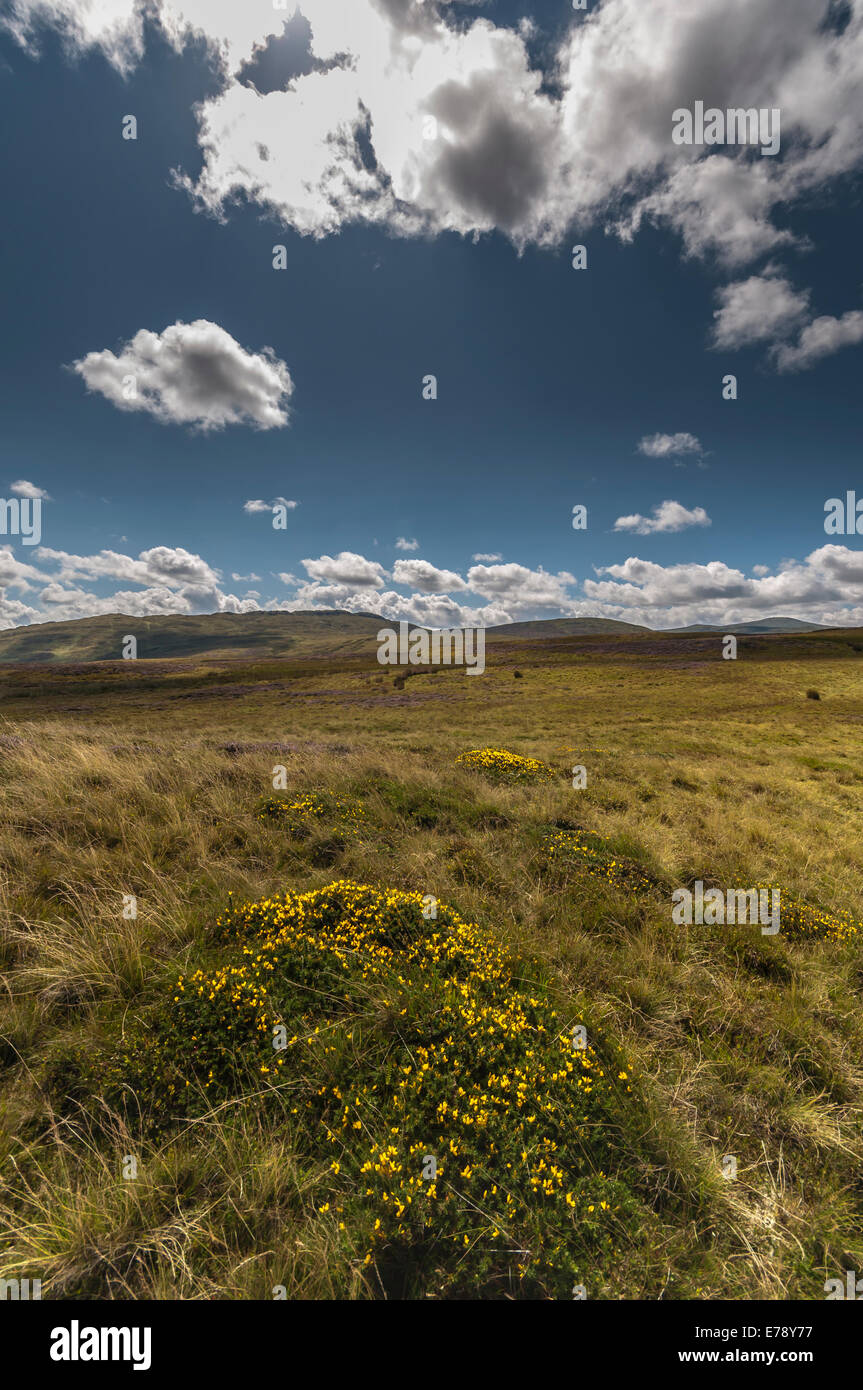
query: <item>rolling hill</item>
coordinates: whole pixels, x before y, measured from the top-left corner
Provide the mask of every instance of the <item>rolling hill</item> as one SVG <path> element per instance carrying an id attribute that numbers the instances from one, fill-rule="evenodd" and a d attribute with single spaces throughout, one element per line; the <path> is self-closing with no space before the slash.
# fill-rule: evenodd
<path id="1" fill-rule="evenodd" d="M 225 660 L 271 657 L 304 659 L 338 656 L 361 656 L 372 650 L 378 630 L 390 623 L 377 615 L 336 611 L 311 611 L 136 617 L 118 614 L 18 627 L 0 632 L 0 663 L 40 664 L 115 661 L 122 657 L 123 639 L 130 634 L 137 638 L 139 659 L 201 658 Z M 519 622 L 487 629 L 487 641 L 531 641 L 589 636 L 652 637 L 657 634 L 647 627 L 621 621 L 584 617 Z M 667 631 L 669 635 L 701 635 L 713 633 L 788 633 L 821 631 L 820 626 L 782 617 L 724 627 L 697 626 Z"/>

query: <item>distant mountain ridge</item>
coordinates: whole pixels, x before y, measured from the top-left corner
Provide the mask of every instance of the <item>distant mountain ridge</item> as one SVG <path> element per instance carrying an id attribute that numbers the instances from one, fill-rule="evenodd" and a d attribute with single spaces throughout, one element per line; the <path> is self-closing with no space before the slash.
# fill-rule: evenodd
<path id="1" fill-rule="evenodd" d="M 693 625 L 682 628 L 669 630 L 679 635 L 716 633 L 717 634 L 732 633 L 742 635 L 749 633 L 786 633 L 840 630 L 831 628 L 827 625 L 808 622 L 790 618 L 776 617 L 725 626 L 715 625 Z"/>
<path id="2" fill-rule="evenodd" d="M 207 658 L 296 658 L 300 660 L 333 655 L 363 655 L 375 641 L 378 630 L 394 622 L 373 614 L 333 611 L 280 612 L 136 617 L 120 614 L 36 624 L 0 631 L 0 662 L 29 664 L 120 660 L 125 636 L 136 636 L 139 659 Z M 724 626 L 698 625 L 681 629 L 654 629 L 622 621 L 584 617 L 540 620 L 500 625 L 487 629 L 487 641 L 551 640 L 584 636 L 640 636 L 811 632 L 830 630 L 822 625 L 781 617 Z"/>
<path id="3" fill-rule="evenodd" d="M 824 625 L 783 617 L 777 617 L 727 625 L 693 625 L 685 628 L 653 629 L 646 626 L 611 619 L 570 618 L 541 620 L 496 626 L 487 630 L 490 635 L 511 638 L 546 638 L 602 634 L 687 635 L 722 634 L 793 633 L 832 630 Z"/>

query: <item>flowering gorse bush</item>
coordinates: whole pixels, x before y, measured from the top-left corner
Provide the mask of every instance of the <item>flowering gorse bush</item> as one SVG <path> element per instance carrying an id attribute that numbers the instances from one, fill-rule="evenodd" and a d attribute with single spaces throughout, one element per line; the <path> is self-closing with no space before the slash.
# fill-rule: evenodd
<path id="1" fill-rule="evenodd" d="M 863 924 L 850 913 L 846 911 L 831 913 L 787 897 L 780 891 L 780 932 L 790 938 L 827 940 L 842 944 L 858 936 L 863 928 Z"/>
<path id="2" fill-rule="evenodd" d="M 556 831 L 546 836 L 543 846 L 549 860 L 608 884 L 629 894 L 647 893 L 656 887 L 656 881 L 639 864 L 616 853 L 598 836 L 578 831 Z"/>
<path id="3" fill-rule="evenodd" d="M 500 749 L 484 748 L 467 751 L 458 755 L 455 761 L 459 765 L 483 771 L 493 780 L 504 782 L 544 782 L 558 779 L 559 775 L 555 769 L 539 760 Z"/>
<path id="4" fill-rule="evenodd" d="M 341 881 L 320 890 L 228 906 L 218 930 L 231 960 L 180 979 L 158 1028 L 126 1062 L 158 1079 L 166 1114 L 195 1112 L 230 1095 L 264 1091 L 286 1111 L 294 1147 L 320 1156 L 321 1140 L 329 1152 L 329 1178 L 318 1210 L 352 1242 L 353 1259 L 385 1282 L 397 1266 L 412 1291 L 451 1293 L 471 1289 L 566 1294 L 594 1259 L 612 1254 L 623 1216 L 635 1200 L 622 1180 L 615 1178 L 614 1110 L 630 1093 L 630 1067 L 612 1050 L 601 1056 L 592 1040 L 579 1049 L 541 985 L 521 983 L 513 959 L 491 935 L 441 903 L 433 920 L 424 919 L 422 895 Z"/>
<path id="5" fill-rule="evenodd" d="M 258 815 L 262 821 L 275 821 L 286 825 L 291 835 L 296 838 L 303 838 L 309 834 L 314 823 L 329 820 L 335 822 L 342 831 L 352 836 L 358 836 L 365 817 L 365 810 L 361 803 L 346 801 L 329 793 L 307 793 L 293 800 L 283 797 L 271 796 L 262 803 Z"/>
<path id="6" fill-rule="evenodd" d="M 543 847 L 550 862 L 561 864 L 635 896 L 655 890 L 659 881 L 634 861 L 618 855 L 600 836 L 579 831 L 555 831 L 544 838 Z M 817 939 L 844 943 L 858 936 L 863 929 L 863 924 L 846 911 L 832 913 L 790 898 L 780 890 L 780 932 L 791 939 Z M 777 890 L 775 885 L 760 886 L 756 891 L 769 893 Z M 741 888 L 745 885 L 735 883 L 734 887 Z M 752 891 L 751 886 L 746 884 L 746 891 Z"/>

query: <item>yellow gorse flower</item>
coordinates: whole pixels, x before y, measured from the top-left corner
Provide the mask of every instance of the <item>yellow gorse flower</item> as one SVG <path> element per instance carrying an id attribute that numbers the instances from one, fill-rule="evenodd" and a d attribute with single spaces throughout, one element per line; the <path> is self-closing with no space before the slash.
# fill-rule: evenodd
<path id="1" fill-rule="evenodd" d="M 604 1110 L 616 1088 L 628 1090 L 624 1058 L 607 1067 L 592 1045 L 579 1050 L 538 985 L 524 986 L 511 955 L 492 933 L 439 902 L 435 919 L 424 919 L 425 895 L 341 879 L 315 891 L 278 895 L 230 906 L 216 924 L 232 960 L 182 978 L 171 992 L 171 1045 L 207 1093 L 236 1089 L 246 1066 L 264 1095 L 290 1095 L 287 1108 L 297 1127 L 291 1139 L 317 1153 L 327 1145 L 327 1187 L 316 1209 L 339 1216 L 350 1201 L 349 1237 L 369 1242 L 358 1254 L 364 1259 L 392 1241 L 501 1250 L 534 1248 L 531 1226 L 538 1210 L 557 1240 L 523 1259 L 522 1279 L 557 1267 L 571 1221 L 584 1217 L 589 1193 L 594 1219 L 615 1202 L 608 1180 L 585 1169 L 584 1154 L 601 1131 Z M 378 1026 L 388 1043 L 367 1050 Z M 273 1033 L 279 1026 L 281 1050 L 274 1050 Z"/>
<path id="2" fill-rule="evenodd" d="M 484 748 L 467 751 L 458 755 L 455 761 L 459 765 L 484 771 L 502 780 L 511 781 L 555 781 L 559 775 L 552 767 L 538 760 L 502 749 Z"/>

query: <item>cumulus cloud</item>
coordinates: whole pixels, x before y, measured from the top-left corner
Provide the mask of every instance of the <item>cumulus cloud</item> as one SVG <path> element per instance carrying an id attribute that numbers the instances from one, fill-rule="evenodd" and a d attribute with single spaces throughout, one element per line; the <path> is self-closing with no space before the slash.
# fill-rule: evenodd
<path id="1" fill-rule="evenodd" d="M 0 631 L 44 620 L 44 615 L 38 610 L 18 600 L 9 598 L 1 588 L 0 591 Z"/>
<path id="2" fill-rule="evenodd" d="M 203 318 L 188 324 L 178 321 L 159 334 L 142 328 L 117 354 L 108 349 L 92 352 L 71 364 L 90 390 L 100 394 L 121 410 L 147 412 L 163 423 L 190 425 L 203 431 L 217 430 L 231 424 L 245 424 L 264 430 L 286 426 L 289 418 L 288 404 L 294 389 L 289 370 L 269 346 L 254 352 L 247 351 L 222 327 Z"/>
<path id="3" fill-rule="evenodd" d="M 826 544 L 801 561 L 787 560 L 774 575 L 764 566 L 756 566 L 751 576 L 718 560 L 667 566 L 635 557 L 600 569 L 580 586 L 568 572 L 552 573 L 515 564 L 474 566 L 467 574 L 468 589 L 486 602 L 473 606 L 444 593 L 421 593 L 413 575 L 401 574 L 411 594 L 358 582 L 346 566 L 344 579 L 312 577 L 287 600 L 269 601 L 263 606 L 287 611 L 338 609 L 376 614 L 389 621 L 404 619 L 432 626 L 504 624 L 527 617 L 583 616 L 615 618 L 661 629 L 698 623 L 732 623 L 774 615 L 797 617 L 819 622 L 852 625 L 863 620 L 863 552 Z"/>
<path id="4" fill-rule="evenodd" d="M 414 539 L 409 540 L 403 537 L 399 537 L 395 543 L 395 548 L 400 551 L 409 552 L 416 552 L 419 548 L 419 544 L 418 540 Z"/>
<path id="5" fill-rule="evenodd" d="M 844 7 L 805 0 L 611 0 L 575 19 L 547 51 L 542 72 L 527 49 L 535 24 L 508 28 L 483 14 L 468 22 L 447 5 L 410 0 L 301 1 L 311 32 L 310 53 L 282 89 L 259 91 L 248 68 L 282 31 L 286 15 L 270 6 L 240 6 L 229 0 L 153 0 L 151 11 L 174 46 L 203 34 L 223 69 L 223 88 L 199 112 L 204 165 L 199 179 L 185 181 L 201 205 L 221 213 L 238 193 L 274 210 L 298 230 L 322 236 L 351 221 L 382 223 L 407 234 L 448 228 L 470 234 L 498 227 L 517 243 L 558 241 L 572 223 L 609 222 L 630 237 L 644 219 L 667 224 L 681 234 L 687 255 L 714 253 L 733 265 L 790 243 L 789 232 L 774 221 L 774 212 L 859 166 L 863 144 L 863 16 L 857 0 Z M 132 0 L 12 0 L 4 25 L 33 49 L 41 21 L 55 25 L 75 52 L 97 45 L 123 71 L 144 51 L 140 7 Z M 718 107 L 780 107 L 783 118 L 783 159 L 752 158 L 750 150 L 676 146 L 671 141 L 672 112 L 693 100 L 693 76 L 698 96 Z"/>
<path id="6" fill-rule="evenodd" d="M 155 546 L 141 552 L 137 558 L 106 549 L 93 556 L 81 556 L 40 546 L 35 553 L 38 566 L 17 561 L 10 547 L 0 548 L 0 627 L 49 620 L 54 621 L 121 612 L 134 616 L 180 613 L 243 612 L 256 610 L 260 606 L 248 596 L 243 600 L 221 588 L 221 574 L 201 557 L 180 547 Z M 8 598 L 9 589 L 31 592 L 38 607 Z M 109 588 L 104 593 L 83 587 L 87 583 Z M 125 587 L 110 587 L 113 580 Z"/>
<path id="7" fill-rule="evenodd" d="M 806 249 L 806 243 L 786 228 L 777 228 L 769 219 L 777 194 L 776 181 L 768 161 L 752 162 L 715 154 L 699 162 L 686 164 L 676 170 L 653 192 L 642 198 L 628 214 L 617 222 L 616 229 L 624 241 L 632 241 L 644 220 L 665 224 L 680 233 L 686 256 L 704 259 L 714 253 L 721 263 L 731 269 L 746 265 L 763 254 L 782 248 Z"/>
<path id="8" fill-rule="evenodd" d="M 544 44 L 533 44 L 537 22 L 522 20 L 515 28 L 440 0 L 300 1 L 308 52 L 296 56 L 280 87 L 268 58 L 284 40 L 285 12 L 268 5 L 238 5 L 232 0 L 151 0 L 146 11 L 176 49 L 203 37 L 222 76 L 219 90 L 197 108 L 201 173 L 175 175 L 200 210 L 226 218 L 235 203 L 249 200 L 300 233 L 323 238 L 354 222 L 376 225 L 402 235 L 504 233 L 516 245 L 560 246 L 570 228 L 600 227 L 631 240 L 646 221 L 666 227 L 680 237 L 685 256 L 712 257 L 736 272 L 761 256 L 808 245 L 787 228 L 787 210 L 832 190 L 863 163 L 863 3 L 855 0 L 604 0 Z M 124 73 L 144 54 L 143 5 L 127 0 L 9 0 L 0 24 L 32 52 L 38 51 L 41 25 L 53 25 L 74 55 L 96 46 Z M 671 137 L 674 111 L 697 97 L 720 109 L 775 108 L 782 112 L 782 156 L 766 159 L 747 147 L 676 146 Z M 824 355 L 823 342 L 856 342 L 857 323 L 844 317 L 837 328 L 816 331 L 783 369 L 799 369 Z M 733 305 L 716 331 L 733 337 Z M 773 313 L 781 313 L 781 291 L 773 287 Z M 267 419 L 284 408 L 269 401 Z"/>
<path id="9" fill-rule="evenodd" d="M 261 91 L 235 80 L 199 109 L 199 136 L 205 162 L 198 179 L 180 178 L 201 208 L 221 215 L 237 195 L 249 196 L 300 232 L 322 237 L 353 221 L 366 221 L 406 234 L 453 230 L 466 234 L 502 228 L 517 242 L 547 239 L 549 182 L 564 150 L 559 108 L 542 89 L 543 73 L 531 68 L 523 37 L 484 19 L 457 28 L 436 5 L 357 0 L 335 22 L 331 0 L 304 0 L 302 9 L 312 25 L 314 67 L 281 90 Z M 321 69 L 340 53 L 346 60 Z"/>
<path id="10" fill-rule="evenodd" d="M 131 616 L 153 616 L 190 613 L 192 609 L 182 594 L 164 586 L 141 590 L 118 590 L 103 596 L 77 586 L 52 581 L 41 590 L 39 599 L 45 621 L 58 621 L 121 613 Z"/>
<path id="11" fill-rule="evenodd" d="M 303 561 L 308 578 L 303 582 L 287 571 L 277 577 L 295 590 L 289 599 L 264 599 L 258 590 L 248 591 L 242 598 L 221 588 L 221 573 L 202 557 L 181 547 L 153 546 L 134 556 L 106 549 L 89 556 L 39 546 L 32 558 L 39 564 L 23 563 L 8 546 L 0 548 L 0 627 L 43 621 L 80 618 L 119 612 L 134 616 L 187 613 L 324 610 L 373 613 L 388 621 L 406 620 L 429 626 L 486 626 L 508 622 L 521 601 L 528 604 L 531 581 L 538 599 L 548 597 L 544 590 L 565 576 L 547 576 L 524 569 L 506 576 L 486 577 L 488 591 L 512 589 L 508 603 L 493 601 L 472 605 L 454 600 L 448 590 L 466 591 L 465 581 L 456 573 L 416 559 L 399 559 L 394 581 L 413 590 L 406 594 L 384 587 L 388 572 L 379 564 L 351 551 Z M 234 583 L 258 582 L 259 575 L 232 573 Z M 10 596 L 10 589 L 33 594 L 31 604 Z"/>
<path id="12" fill-rule="evenodd" d="M 752 578 L 720 561 L 665 566 L 633 557 L 620 564 L 599 568 L 597 580 L 586 580 L 582 588 L 590 611 L 599 616 L 626 618 L 660 628 L 701 623 L 725 624 L 778 615 L 836 624 L 854 625 L 863 619 L 863 552 L 830 543 L 811 552 L 803 561 L 788 560 L 772 575 L 762 566 L 756 568 Z"/>
<path id="13" fill-rule="evenodd" d="M 219 572 L 213 569 L 199 556 L 180 547 L 157 546 L 140 552 L 138 559 L 110 550 L 102 550 L 97 555 L 81 556 L 45 547 L 38 547 L 35 557 L 41 562 L 49 562 L 59 566 L 59 577 L 62 582 L 75 582 L 81 580 L 113 579 L 140 584 L 176 588 L 189 585 L 213 589 L 220 580 Z"/>
<path id="14" fill-rule="evenodd" d="M 455 572 L 418 559 L 397 559 L 390 577 L 380 564 L 350 552 L 343 552 L 336 556 L 302 561 L 310 580 L 298 585 L 296 593 L 288 600 L 274 601 L 264 606 L 294 611 L 311 608 L 338 608 L 356 612 L 370 612 L 392 619 L 403 618 L 435 626 L 444 626 L 459 622 L 474 625 L 505 623 L 516 617 L 576 611 L 567 587 L 576 582 L 573 576 L 565 572 L 553 574 L 519 565 L 473 565 L 466 579 Z M 486 602 L 473 606 L 450 596 L 470 591 Z M 411 591 L 406 595 L 383 587 L 387 578 Z M 281 575 L 284 583 L 298 584 L 293 575 Z"/>
<path id="15" fill-rule="evenodd" d="M 51 500 L 47 491 L 26 480 L 19 480 L 10 484 L 10 490 L 12 494 L 23 498 L 35 500 Z"/>
<path id="16" fill-rule="evenodd" d="M 0 589 L 7 588 L 15 588 L 22 592 L 31 588 L 33 584 L 37 583 L 45 578 L 44 572 L 31 564 L 17 559 L 11 545 L 0 546 Z"/>
<path id="17" fill-rule="evenodd" d="M 283 506 L 288 510 L 296 509 L 300 504 L 296 501 L 287 499 L 281 496 L 274 498 L 270 503 L 260 499 L 247 500 L 244 504 L 244 511 L 250 514 L 256 514 L 264 512 L 271 512 L 279 505 Z"/>
<path id="18" fill-rule="evenodd" d="M 306 559 L 301 562 L 311 579 L 341 586 L 348 586 L 352 588 L 382 588 L 388 574 L 383 566 L 354 552 L 342 551 L 335 557 L 324 555 L 316 559 Z"/>
<path id="19" fill-rule="evenodd" d="M 571 108 L 585 121 L 582 143 L 594 146 L 601 177 L 603 151 L 619 188 L 632 194 L 632 208 L 615 222 L 624 235 L 633 235 L 645 218 L 680 232 L 687 255 L 714 254 L 728 265 L 740 265 L 764 253 L 795 244 L 786 226 L 777 224 L 773 214 L 860 166 L 863 128 L 863 16 L 858 0 L 847 5 L 805 0 L 665 0 L 646 6 L 639 0 L 605 0 L 594 24 L 592 17 L 570 41 L 569 89 L 577 94 Z M 782 117 L 782 159 L 753 158 L 749 149 L 711 151 L 710 147 L 681 147 L 679 160 L 668 158 L 665 123 L 672 109 L 691 106 L 696 95 L 716 108 L 780 108 Z M 573 138 L 579 139 L 578 121 L 572 121 Z"/>
<path id="20" fill-rule="evenodd" d="M 142 590 L 119 590 L 102 597 L 84 589 L 53 585 L 40 593 L 44 618 L 53 621 L 70 620 L 85 617 L 122 613 L 131 616 L 161 616 L 173 614 L 207 614 L 217 612 L 241 613 L 258 611 L 259 605 L 256 600 L 215 591 L 173 590 L 165 587 Z"/>
<path id="21" fill-rule="evenodd" d="M 501 561 L 503 557 L 498 553 L 481 553 L 473 553 L 472 558 L 475 563 L 496 563 Z"/>
<path id="22" fill-rule="evenodd" d="M 796 291 L 787 278 L 778 274 L 761 274 L 721 287 L 717 293 L 718 309 L 714 312 L 713 346 L 718 349 L 735 349 L 774 340 L 790 333 L 804 322 L 809 312 L 809 291 Z"/>
<path id="23" fill-rule="evenodd" d="M 750 575 L 719 560 L 666 565 L 632 556 L 621 563 L 600 568 L 579 587 L 573 575 L 563 571 L 555 574 L 513 563 L 473 566 L 465 581 L 451 572 L 412 559 L 398 562 L 406 567 L 394 580 L 412 591 L 405 593 L 385 586 L 386 570 L 352 551 L 304 562 L 308 579 L 285 573 L 277 576 L 294 590 L 287 599 L 265 598 L 255 589 L 240 597 L 221 588 L 221 572 L 200 556 L 180 548 L 153 546 L 134 557 L 107 550 L 88 557 L 39 547 L 34 564 L 18 561 L 10 546 L 0 547 L 0 627 L 121 612 L 133 616 L 190 613 L 325 610 L 372 613 L 387 621 L 407 620 L 429 626 L 491 626 L 533 617 L 571 616 L 617 618 L 661 629 L 698 623 L 726 624 L 779 614 L 835 625 L 863 625 L 863 551 L 831 543 L 813 550 L 804 560 L 787 560 L 772 574 L 766 565 L 754 565 Z M 480 599 L 474 605 L 439 589 L 455 577 L 460 596 L 469 590 Z M 233 574 L 236 583 L 258 579 L 256 575 Z"/>
<path id="24" fill-rule="evenodd" d="M 863 343 L 863 311 L 849 311 L 838 318 L 830 316 L 817 317 L 803 327 L 796 343 L 778 345 L 774 350 L 774 359 L 779 370 L 783 372 L 800 371 L 813 365 L 824 357 L 831 355 L 843 347 Z"/>
<path id="25" fill-rule="evenodd" d="M 0 28 L 5 28 L 35 57 L 40 51 L 41 28 L 48 25 L 59 31 L 70 57 L 76 58 L 96 46 L 119 71 L 127 74 L 140 60 L 144 52 L 142 12 L 137 0 L 60 0 L 10 0 L 6 14 L 0 18 Z"/>
<path id="26" fill-rule="evenodd" d="M 711 526 L 711 520 L 702 506 L 689 510 L 677 501 L 667 500 L 652 509 L 652 516 L 647 518 L 639 514 L 619 517 L 614 524 L 614 530 L 644 535 L 675 532 L 694 526 Z"/>
<path id="27" fill-rule="evenodd" d="M 566 589 L 576 581 L 569 573 L 552 574 L 518 565 L 472 566 L 466 580 L 455 572 L 415 559 L 398 559 L 393 567 L 392 582 L 413 591 L 406 595 L 383 587 L 388 573 L 378 564 L 354 553 L 344 552 L 337 556 L 302 561 L 310 582 L 300 584 L 292 598 L 264 605 L 288 611 L 335 608 L 377 614 L 391 620 L 404 619 L 433 626 L 460 624 L 489 626 L 509 622 L 515 617 L 577 611 Z M 473 606 L 455 599 L 449 595 L 471 591 L 486 602 Z M 296 584 L 292 574 L 279 577 Z"/>
<path id="28" fill-rule="evenodd" d="M 470 626 L 491 626 L 509 621 L 508 611 L 492 604 L 476 607 L 458 603 L 447 595 L 414 593 L 403 595 L 394 590 L 357 589 L 348 585 L 328 584 L 313 581 L 300 587 L 290 600 L 270 601 L 264 606 L 269 610 L 286 611 L 327 610 L 338 609 L 343 611 L 374 614 L 390 622 L 405 620 L 428 627 Z"/>
<path id="29" fill-rule="evenodd" d="M 472 591 L 489 600 L 497 603 L 509 613 L 523 613 L 526 609 L 539 613 L 547 611 L 570 615 L 574 610 L 572 600 L 567 592 L 568 587 L 576 583 L 575 577 L 566 571 L 552 574 L 541 568 L 533 570 L 516 563 L 490 565 L 482 564 L 474 565 L 468 570 L 467 579 L 468 586 Z"/>
<path id="30" fill-rule="evenodd" d="M 705 564 L 684 564 L 667 566 L 630 556 L 624 563 L 600 568 L 598 574 L 612 576 L 609 580 L 585 580 L 584 591 L 589 598 L 634 608 L 660 609 L 664 606 L 673 607 L 686 603 L 736 599 L 753 592 L 754 581 L 747 580 L 740 571 L 731 569 L 722 562 L 712 561 Z"/>
<path id="31" fill-rule="evenodd" d="M 284 8 L 237 5 L 234 0 L 153 0 L 145 5 L 141 0 L 8 0 L 0 26 L 6 28 L 35 56 L 41 51 L 44 26 L 51 26 L 59 32 L 71 57 L 77 58 L 91 48 L 98 48 L 119 71 L 126 74 L 144 57 L 144 14 L 161 25 L 164 37 L 177 49 L 196 37 L 204 37 L 227 72 L 242 58 L 252 53 L 254 46 L 281 32 L 287 16 Z"/>
<path id="32" fill-rule="evenodd" d="M 639 453 L 651 458 L 680 458 L 688 456 L 703 457 L 704 451 L 697 437 L 687 431 L 671 434 L 659 433 L 641 438 L 637 447 Z"/>
<path id="33" fill-rule="evenodd" d="M 712 346 L 721 349 L 733 349 L 768 343 L 770 358 L 780 372 L 802 371 L 843 348 L 863 343 L 863 311 L 851 310 L 839 317 L 825 315 L 814 317 L 811 308 L 811 293 L 808 289 L 798 290 L 773 265 L 762 273 L 723 287 L 717 293 L 719 308 L 715 311 Z"/>
<path id="34" fill-rule="evenodd" d="M 446 8 L 410 0 L 356 0 L 336 23 L 330 0 L 302 0 L 312 30 L 311 69 L 280 90 L 263 94 L 235 80 L 202 108 L 200 137 L 206 161 L 200 178 L 186 183 L 202 205 L 219 212 L 240 192 L 273 209 L 298 230 L 323 236 L 350 221 L 376 222 L 408 234 L 449 229 L 472 234 L 498 227 L 517 244 L 559 242 L 568 226 L 606 220 L 610 209 L 626 208 L 612 223 L 623 236 L 633 236 L 644 219 L 666 224 L 681 234 L 687 255 L 714 254 L 733 266 L 794 242 L 787 229 L 773 221 L 774 210 L 860 165 L 863 44 L 859 6 L 853 5 L 847 27 L 824 23 L 827 6 L 800 0 L 608 0 L 565 33 L 547 62 L 554 84 L 546 85 L 527 52 L 531 29 L 510 30 L 484 17 L 461 24 Z M 786 120 L 783 160 L 750 159 L 750 151 L 674 146 L 671 139 L 672 110 L 691 99 L 693 72 L 706 102 L 722 107 L 779 106 Z M 198 21 L 225 52 L 240 45 L 239 20 L 214 4 L 205 20 L 197 0 Z M 189 13 L 190 5 L 174 0 L 163 12 Z M 261 30 L 273 31 L 273 19 L 259 16 Z"/>
<path id="35" fill-rule="evenodd" d="M 467 586 L 461 576 L 451 570 L 440 569 L 425 560 L 396 560 L 392 574 L 393 583 L 413 588 L 424 594 L 435 594 L 465 590 Z"/>

